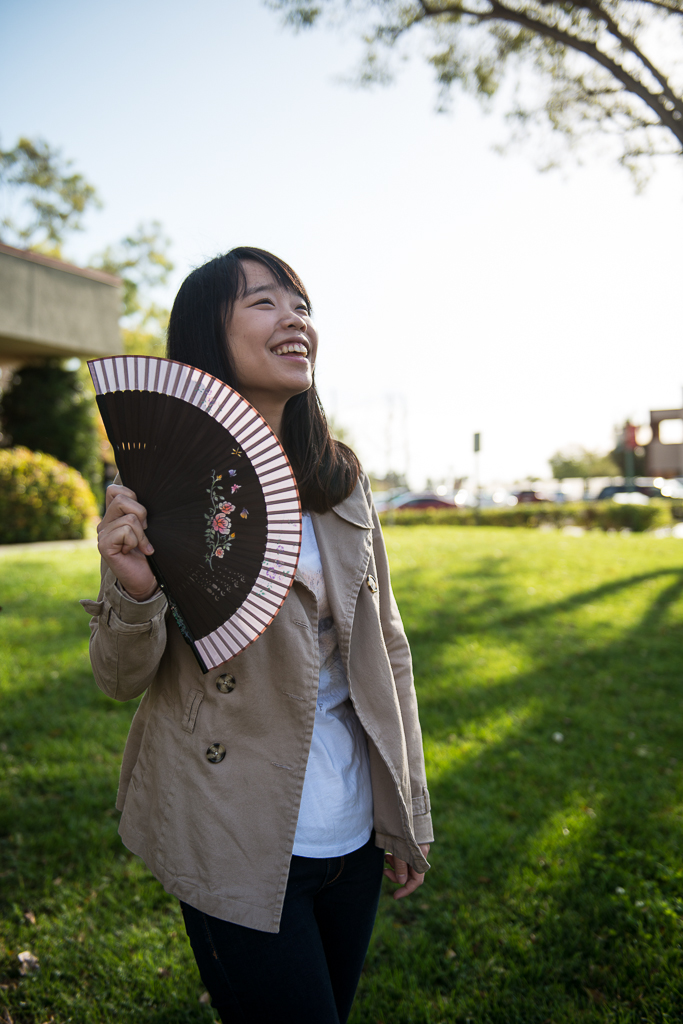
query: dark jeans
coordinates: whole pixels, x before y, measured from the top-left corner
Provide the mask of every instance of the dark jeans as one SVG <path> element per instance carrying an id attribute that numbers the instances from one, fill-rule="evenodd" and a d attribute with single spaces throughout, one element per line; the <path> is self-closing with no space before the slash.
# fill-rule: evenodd
<path id="1" fill-rule="evenodd" d="M 379 900 L 384 853 L 374 845 L 374 834 L 366 845 L 343 857 L 319 859 L 292 856 L 279 934 L 266 933 L 211 917 L 181 902 L 187 931 L 203 982 L 224 1024 L 344 1024 L 348 1018 L 370 939 Z"/>

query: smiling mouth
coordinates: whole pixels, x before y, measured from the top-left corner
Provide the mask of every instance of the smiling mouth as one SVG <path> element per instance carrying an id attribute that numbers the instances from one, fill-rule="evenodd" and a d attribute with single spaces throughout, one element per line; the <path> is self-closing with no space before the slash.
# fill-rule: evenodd
<path id="1" fill-rule="evenodd" d="M 273 349 L 273 353 L 278 356 L 295 354 L 293 355 L 303 355 L 304 357 L 308 357 L 308 350 L 306 345 L 301 342 L 288 342 L 280 345 Z"/>

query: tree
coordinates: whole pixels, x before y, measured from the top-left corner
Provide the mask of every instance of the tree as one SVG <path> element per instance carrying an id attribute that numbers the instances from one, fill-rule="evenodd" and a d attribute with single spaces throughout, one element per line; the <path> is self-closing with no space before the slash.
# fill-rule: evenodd
<path id="1" fill-rule="evenodd" d="M 580 478 L 584 480 L 584 497 L 588 497 L 589 483 L 590 479 L 597 477 L 611 477 L 619 474 L 619 469 L 610 456 L 582 448 L 573 448 L 568 450 L 556 452 L 548 461 L 555 479 L 561 484 L 563 480 L 571 478 Z"/>
<path id="2" fill-rule="evenodd" d="M 390 469 L 382 478 L 373 473 L 369 473 L 369 477 L 372 489 L 379 492 L 389 490 L 408 490 L 408 485 L 406 475 Z"/>
<path id="3" fill-rule="evenodd" d="M 9 442 L 51 454 L 79 470 L 96 488 L 100 484 L 99 456 L 110 462 L 113 458 L 94 401 L 86 367 L 73 371 L 61 367 L 58 361 L 46 361 L 45 365 L 21 369 L 2 401 L 0 413 Z M 61 257 L 64 242 L 70 231 L 82 230 L 82 216 L 88 207 L 101 204 L 93 187 L 79 174 L 68 173 L 72 161 L 63 160 L 61 152 L 42 140 L 20 139 L 13 150 L 0 151 L 0 202 L 4 211 L 0 226 L 0 240 Z M 173 266 L 167 253 L 170 243 L 157 220 L 144 225 L 91 259 L 91 266 L 122 277 L 123 286 L 121 325 L 124 350 L 130 354 L 164 355 L 168 311 L 153 300 L 154 289 L 166 283 Z"/>
<path id="4" fill-rule="evenodd" d="M 99 489 L 101 481 L 98 447 L 98 438 L 94 425 L 94 395 L 84 385 L 77 370 L 66 370 L 56 361 L 49 361 L 42 365 L 25 367 L 14 375 L 9 390 L 3 394 L 0 411 L 3 433 L 9 436 L 11 444 L 51 455 L 79 471 L 89 482 L 94 489 Z"/>
<path id="5" fill-rule="evenodd" d="M 453 85 L 488 102 L 509 75 L 517 86 L 510 114 L 522 128 L 544 122 L 571 144 L 592 133 L 602 131 L 618 141 L 621 161 L 643 182 L 649 156 L 683 155 L 683 79 L 679 72 L 683 51 L 683 0 L 265 0 L 268 6 L 284 13 L 286 23 L 297 29 L 311 28 L 327 14 L 335 20 L 358 17 L 366 48 L 357 80 L 362 85 L 392 81 L 392 57 L 409 38 L 426 44 L 426 55 L 440 88 L 441 110 L 446 106 Z"/>
<path id="6" fill-rule="evenodd" d="M 41 139 L 32 140 L 22 137 L 13 149 L 0 152 L 0 241 L 61 258 L 64 244 L 70 232 L 83 229 L 83 215 L 90 208 L 103 206 L 94 187 L 80 173 L 70 173 L 73 161 L 64 159 L 60 150 Z M 163 356 L 169 312 L 151 298 L 155 289 L 166 284 L 173 265 L 168 254 L 170 243 L 158 221 L 140 224 L 136 230 L 92 258 L 90 266 L 121 277 L 123 282 L 122 331 L 125 352 Z"/>
<path id="7" fill-rule="evenodd" d="M 31 140 L 21 137 L 13 150 L 0 150 L 0 196 L 2 200 L 0 223 L 0 241 L 15 246 L 34 249 L 59 258 L 66 235 L 71 231 L 82 230 L 82 218 L 87 209 L 101 205 L 95 189 L 80 173 L 70 173 L 72 161 L 63 159 L 60 151 L 41 139 Z"/>
<path id="8" fill-rule="evenodd" d="M 122 334 L 126 354 L 137 354 L 163 356 L 165 351 L 165 334 L 170 312 L 153 301 L 150 295 L 157 288 L 167 283 L 173 264 L 168 255 L 170 240 L 164 236 L 161 224 L 156 220 L 147 225 L 141 223 L 136 230 L 115 245 L 108 247 L 91 261 L 91 266 L 120 277 L 123 283 Z"/>
<path id="9" fill-rule="evenodd" d="M 141 223 L 135 231 L 93 258 L 90 266 L 120 277 L 123 282 L 123 304 L 122 315 L 131 324 L 141 325 L 159 316 L 159 309 L 152 303 L 145 304 L 144 298 L 147 291 L 167 283 L 169 273 L 174 269 L 168 254 L 170 240 L 163 235 L 162 225 L 156 220 L 147 225 Z"/>

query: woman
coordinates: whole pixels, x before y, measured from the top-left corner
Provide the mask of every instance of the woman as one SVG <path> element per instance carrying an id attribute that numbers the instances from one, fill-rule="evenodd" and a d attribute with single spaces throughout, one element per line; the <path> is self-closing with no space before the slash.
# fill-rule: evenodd
<path id="1" fill-rule="evenodd" d="M 386 877 L 399 885 L 393 897 L 405 897 L 422 884 L 432 831 L 409 649 L 391 589 L 386 553 L 368 482 L 351 450 L 330 436 L 313 382 L 318 340 L 305 287 L 290 267 L 264 250 L 240 247 L 192 272 L 175 300 L 169 326 L 168 356 L 201 368 L 234 387 L 258 410 L 279 437 L 296 473 L 304 513 L 302 551 L 295 582 L 278 616 L 258 640 L 231 661 L 203 676 L 171 617 L 145 557 L 153 550 L 145 534 L 146 513 L 133 492 L 117 484 L 107 490 L 107 510 L 98 531 L 104 574 L 98 602 L 83 602 L 91 613 L 91 657 L 98 686 L 111 697 L 125 701 L 144 693 L 126 744 L 117 803 L 123 841 L 179 899 L 201 975 L 223 1022 L 337 1024 L 347 1021 L 374 923 L 386 851 Z M 216 762 L 217 739 L 227 754 Z"/>

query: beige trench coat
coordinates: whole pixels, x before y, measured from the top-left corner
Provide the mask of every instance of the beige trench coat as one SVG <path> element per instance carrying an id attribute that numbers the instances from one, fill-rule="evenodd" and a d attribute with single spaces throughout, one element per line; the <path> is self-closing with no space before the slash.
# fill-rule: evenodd
<path id="1" fill-rule="evenodd" d="M 314 721 L 319 674 L 316 598 L 297 577 L 276 619 L 258 640 L 226 664 L 203 675 L 170 615 L 164 594 L 138 604 L 120 591 L 110 570 L 105 571 L 98 600 L 82 602 L 91 617 L 91 659 L 98 687 L 111 698 L 125 702 L 144 693 L 131 727 L 123 759 L 117 805 L 122 814 L 119 831 L 126 846 L 142 858 L 167 891 L 209 915 L 267 932 L 278 932 Z M 429 868 L 417 844 L 432 841 L 430 810 L 409 648 L 391 587 L 387 555 L 366 477 L 362 477 L 351 496 L 328 513 L 312 517 L 352 701 L 368 739 L 377 845 L 403 858 L 420 872 Z M 207 760 L 207 747 L 220 742 L 228 752 L 220 764 Z M 222 693 L 216 682 L 225 672 L 234 677 L 234 689 Z"/>

